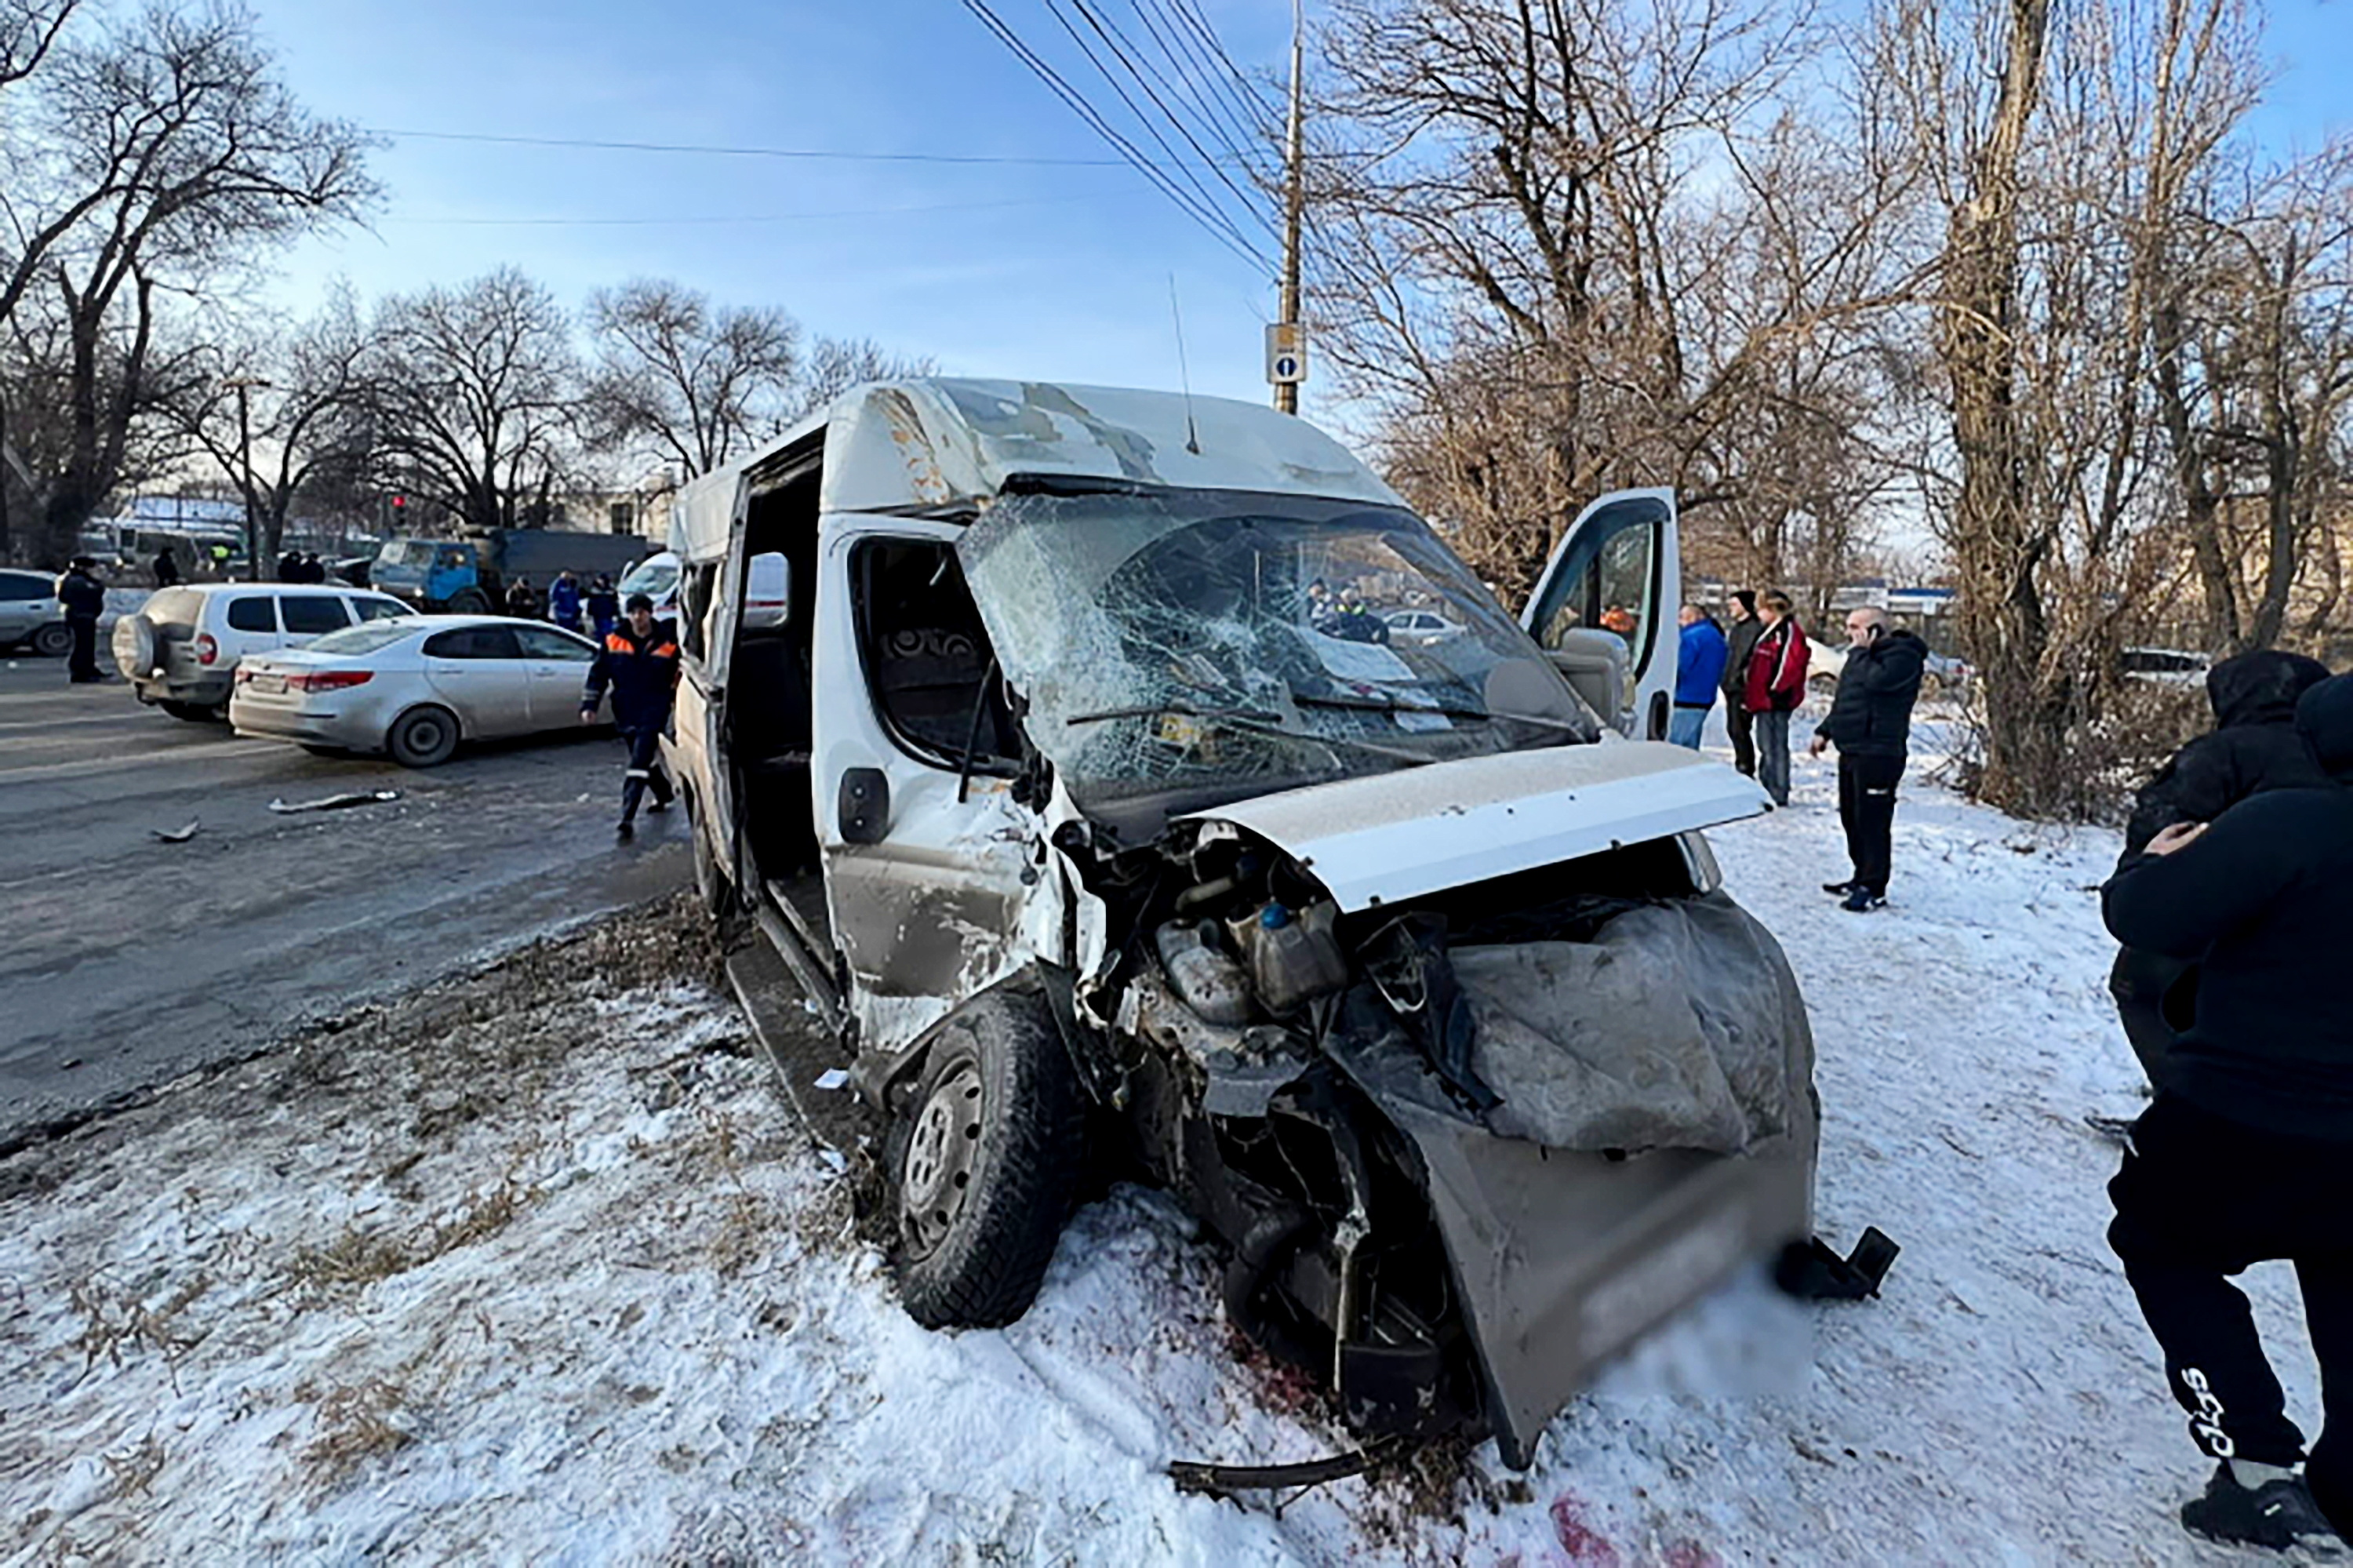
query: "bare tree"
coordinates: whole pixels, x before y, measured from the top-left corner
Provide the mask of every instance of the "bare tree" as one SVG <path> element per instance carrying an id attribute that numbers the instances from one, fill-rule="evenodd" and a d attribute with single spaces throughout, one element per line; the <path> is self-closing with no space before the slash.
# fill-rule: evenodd
<path id="1" fill-rule="evenodd" d="M 2337 464 L 2353 413 L 2353 146 L 2338 143 L 2312 157 L 2211 185 L 2182 223 L 2182 264 L 2153 320 L 2158 402 L 2181 492 L 2184 527 L 2200 592 L 2207 645 L 2223 652 L 2272 646 L 2288 630 L 2291 599 L 2305 565 L 2324 575 L 2336 564 L 2319 534 L 2342 472 Z"/>
<path id="2" fill-rule="evenodd" d="M 544 513 L 568 461 L 580 397 L 580 375 L 567 315 L 546 287 L 508 266 L 454 289 L 435 287 L 417 294 L 387 298 L 377 309 L 363 368 L 366 403 L 382 458 L 403 476 L 405 485 L 475 529 L 513 526 Z"/>
<path id="3" fill-rule="evenodd" d="M 356 217 L 377 194 L 364 169 L 365 139 L 348 123 L 311 115 L 280 79 L 247 12 L 225 4 L 182 9 L 160 4 L 73 32 L 64 6 L 16 0 L 9 59 L 32 61 L 14 89 L 0 187 L 0 320 L 16 320 L 37 287 L 67 333 L 67 378 L 61 389 L 73 436 L 52 471 L 39 475 L 42 544 L 58 554 L 117 482 L 131 418 L 148 402 L 149 355 L 157 340 L 159 293 L 199 290 L 256 248 Z"/>
<path id="4" fill-rule="evenodd" d="M 867 338 L 839 339 L 820 336 L 809 353 L 793 391 L 794 410 L 784 424 L 820 409 L 845 392 L 865 382 L 935 375 L 937 365 L 927 356 L 893 354 Z"/>
<path id="5" fill-rule="evenodd" d="M 1911 165 L 1872 140 L 1817 127 L 1790 100 L 1817 44 L 1810 13 L 1731 1 L 1343 0 L 1325 35 L 1330 65 L 1315 122 L 1324 131 L 1312 196 L 1320 238 L 1314 306 L 1345 386 L 1377 409 L 1377 437 L 1395 480 L 1506 593 L 1526 588 L 1570 514 L 1596 492 L 1620 483 L 1672 484 L 1694 513 L 1697 557 L 1767 579 L 1792 565 L 1795 541 L 1834 573 L 1862 543 L 1863 509 L 1893 475 L 1867 441 L 1876 367 L 1852 324 L 1900 284 L 1886 215 L 1903 200 Z"/>
<path id="6" fill-rule="evenodd" d="M 0 0 L 0 90 L 31 76 L 48 56 L 81 0 Z"/>
<path id="7" fill-rule="evenodd" d="M 640 279 L 590 295 L 586 320 L 596 365 L 586 395 L 593 444 L 604 450 L 648 446 L 676 466 L 681 480 L 709 471 L 780 428 L 795 408 L 799 327 L 786 313 L 778 308 L 714 306 L 706 295 L 672 281 Z"/>
<path id="8" fill-rule="evenodd" d="M 319 314 L 289 335 L 256 329 L 226 345 L 207 345 L 169 410 L 178 429 L 248 496 L 257 526 L 256 567 L 261 568 L 280 556 L 287 518 L 299 495 L 331 471 L 350 473 L 364 469 L 372 454 L 369 385 L 364 376 L 369 346 L 352 295 L 338 289 Z M 247 382 L 248 407 L 241 425 L 236 383 Z"/>

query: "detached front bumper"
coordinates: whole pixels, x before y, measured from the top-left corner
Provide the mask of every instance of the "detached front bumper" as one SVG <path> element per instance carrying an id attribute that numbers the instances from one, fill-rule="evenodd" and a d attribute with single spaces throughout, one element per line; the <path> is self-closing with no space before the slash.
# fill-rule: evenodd
<path id="1" fill-rule="evenodd" d="M 1810 1234 L 1816 1139 L 1812 1115 L 1785 1137 L 1737 1156 L 1664 1150 L 1624 1160 L 1539 1148 L 1405 1105 L 1388 1107 L 1424 1160 L 1430 1197 L 1487 1385 L 1490 1424 L 1506 1465 L 1526 1468 L 1543 1429 L 1602 1365 L 1755 1260 Z"/>

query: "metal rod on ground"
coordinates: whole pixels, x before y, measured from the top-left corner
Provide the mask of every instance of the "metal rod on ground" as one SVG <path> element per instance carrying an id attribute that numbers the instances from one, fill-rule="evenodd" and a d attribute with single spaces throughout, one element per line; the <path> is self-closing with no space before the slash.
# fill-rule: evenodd
<path id="1" fill-rule="evenodd" d="M 1303 16 L 1302 0 L 1293 0 L 1293 31 L 1291 49 L 1289 101 L 1286 145 L 1284 250 L 1278 319 L 1293 326 L 1300 321 L 1301 234 L 1303 200 Z M 1286 379 L 1276 381 L 1273 404 L 1279 411 L 1294 415 L 1298 412 L 1298 386 L 1295 380 Z"/>

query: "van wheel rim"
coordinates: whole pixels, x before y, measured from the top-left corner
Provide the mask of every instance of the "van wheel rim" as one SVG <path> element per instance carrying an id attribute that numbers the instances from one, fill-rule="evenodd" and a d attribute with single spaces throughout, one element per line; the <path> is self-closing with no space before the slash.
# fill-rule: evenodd
<path id="1" fill-rule="evenodd" d="M 901 1203 L 902 1228 L 914 1253 L 925 1256 L 941 1245 L 964 1208 L 976 1164 L 984 1105 L 982 1078 L 976 1063 L 962 1063 L 935 1086 L 918 1114 L 910 1142 L 902 1182 Z"/>

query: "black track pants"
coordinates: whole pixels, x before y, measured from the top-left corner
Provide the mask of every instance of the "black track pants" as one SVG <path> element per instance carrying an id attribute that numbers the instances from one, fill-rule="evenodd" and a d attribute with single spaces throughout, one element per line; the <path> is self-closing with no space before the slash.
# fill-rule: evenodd
<path id="1" fill-rule="evenodd" d="M 1897 789 L 1905 766 L 1903 757 L 1852 756 L 1841 753 L 1839 763 L 1840 809 L 1855 881 L 1881 897 L 1885 895 L 1891 871 L 1893 826 Z"/>
<path id="2" fill-rule="evenodd" d="M 1757 769 L 1757 758 L 1752 729 L 1754 715 L 1746 710 L 1740 694 L 1731 693 L 1726 695 L 1727 729 L 1734 751 L 1736 766 L 1739 772 L 1754 778 Z"/>
<path id="3" fill-rule="evenodd" d="M 2313 1493 L 2339 1532 L 2353 1531 L 2353 1205 L 2345 1202 L 2345 1173 L 2353 1164 L 2353 1144 L 2294 1139 L 2255 1130 L 2213 1117 L 2172 1093 L 2162 1093 L 2134 1127 L 2134 1148 L 2108 1188 L 2116 1212 L 2108 1235 L 2165 1359 L 2171 1392 L 2189 1415 L 2192 1436 L 2210 1456 L 2289 1466 L 2306 1457 L 2301 1432 L 2285 1413 L 2283 1393 L 2257 1335 L 2247 1299 L 2230 1280 L 2258 1261 L 2293 1260 L 2299 1277 L 2310 1336 L 2322 1377 L 2327 1428 L 2310 1451 L 2306 1473 Z"/>
<path id="4" fill-rule="evenodd" d="M 620 731 L 630 750 L 622 795 L 622 822 L 633 821 L 645 790 L 650 787 L 657 800 L 666 804 L 672 799 L 672 789 L 659 758 L 659 725 Z"/>

